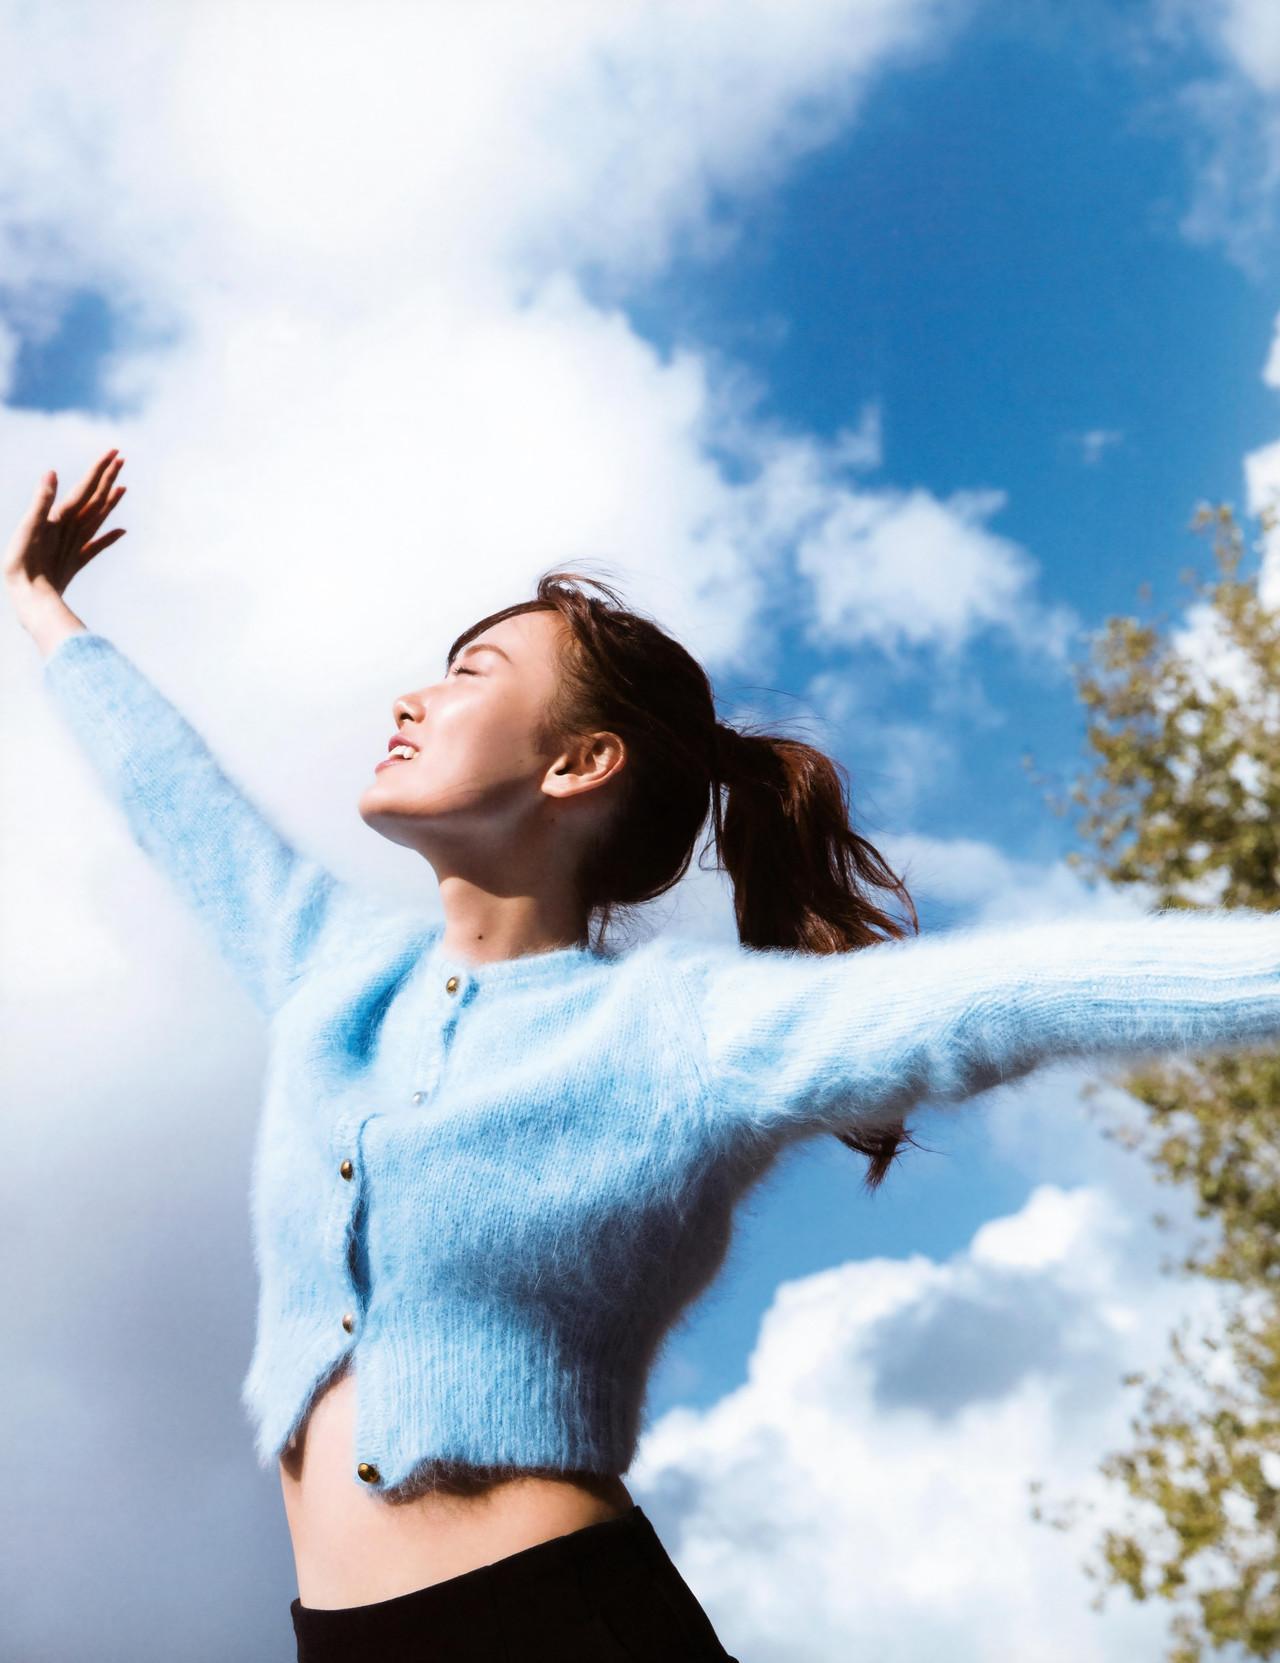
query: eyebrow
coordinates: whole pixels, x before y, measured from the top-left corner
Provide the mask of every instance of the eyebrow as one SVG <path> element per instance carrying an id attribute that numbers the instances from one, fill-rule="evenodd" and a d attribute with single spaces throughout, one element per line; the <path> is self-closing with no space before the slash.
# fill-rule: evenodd
<path id="1" fill-rule="evenodd" d="M 512 662 L 508 654 L 497 644 L 488 642 L 473 642 L 464 646 L 456 656 L 458 659 L 480 651 L 489 651 L 497 653 L 510 663 Z"/>

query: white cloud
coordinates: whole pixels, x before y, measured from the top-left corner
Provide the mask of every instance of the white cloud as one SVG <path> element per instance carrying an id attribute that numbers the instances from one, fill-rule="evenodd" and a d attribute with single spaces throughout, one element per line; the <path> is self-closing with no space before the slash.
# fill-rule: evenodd
<path id="1" fill-rule="evenodd" d="M 1221 626 L 1219 614 L 1197 601 L 1186 610 L 1182 624 L 1170 630 L 1170 643 L 1186 661 L 1193 684 L 1202 698 L 1213 698 L 1219 688 L 1229 689 L 1246 706 L 1272 703 L 1279 697 L 1274 690 L 1260 686 L 1257 666 L 1246 658 Z M 1194 717 L 1189 713 L 1182 730 L 1193 737 Z"/>
<path id="2" fill-rule="evenodd" d="M 938 916 L 934 927 L 945 927 L 947 922 L 991 925 L 1070 916 L 1117 919 L 1136 916 L 1150 909 L 1151 895 L 1146 886 L 1134 884 L 1124 890 L 1092 887 L 1062 859 L 1048 863 L 1014 857 L 987 841 L 964 838 L 942 838 L 909 831 L 877 840 L 894 870 L 906 872 L 910 888 L 946 914 Z"/>
<path id="3" fill-rule="evenodd" d="M 1246 453 L 1244 463 L 1247 513 L 1262 520 L 1261 541 L 1262 563 L 1259 575 L 1259 594 L 1265 606 L 1280 611 L 1280 438 Z M 1267 386 L 1280 390 L 1280 312 L 1275 320 L 1269 352 L 1262 371 L 1262 379 Z"/>
<path id="4" fill-rule="evenodd" d="M 879 403 L 870 403 L 862 410 L 857 428 L 844 428 L 838 431 L 830 446 L 831 461 L 836 466 L 844 466 L 857 470 L 875 469 L 881 466 L 883 458 L 882 415 Z"/>
<path id="5" fill-rule="evenodd" d="M 1213 700 L 1223 688 L 1233 693 L 1247 711 L 1265 710 L 1274 726 L 1280 727 L 1280 690 L 1260 684 L 1258 668 L 1223 630 L 1219 614 L 1206 604 L 1195 600 L 1169 632 L 1169 643 L 1186 665 L 1193 686 L 1204 700 Z M 1248 452 L 1243 459 L 1245 513 L 1262 523 L 1257 545 L 1261 557 L 1257 575 L 1258 596 L 1265 607 L 1280 611 L 1280 438 Z M 1252 800 L 1253 811 L 1264 817 L 1268 811 L 1262 792 L 1263 774 L 1254 760 L 1243 747 L 1230 770 Z M 1186 889 L 1187 897 L 1204 905 L 1218 902 L 1228 873 L 1219 872 Z M 1280 313 L 1260 378 L 1269 386 L 1280 386 Z M 1184 732 L 1193 736 L 1202 723 L 1194 713 L 1185 713 L 1180 723 Z M 1182 763 L 1174 765 L 1176 775 L 1190 777 L 1190 769 Z"/>
<path id="6" fill-rule="evenodd" d="M 1280 610 L 1280 438 L 1248 453 L 1244 460 L 1247 512 L 1254 517 L 1261 517 L 1266 512 L 1269 517 L 1261 533 L 1263 560 L 1259 575 L 1259 594 L 1264 604 L 1271 609 Z"/>
<path id="7" fill-rule="evenodd" d="M 1079 449 L 1083 462 L 1087 465 L 1095 465 L 1101 458 L 1107 449 L 1120 443 L 1125 435 L 1119 430 L 1099 428 L 1068 436 Z"/>
<path id="8" fill-rule="evenodd" d="M 42 10 L 7 0 L 0 17 L 8 41 L 0 133 L 10 207 L 6 270 L 83 278 L 87 268 L 132 273 L 149 294 L 160 284 L 180 306 L 221 279 L 241 298 L 274 291 L 304 312 L 323 305 L 345 316 L 409 296 L 425 279 L 428 302 L 443 272 L 480 284 L 587 264 L 633 279 L 667 264 L 676 245 L 718 255 L 734 233 L 726 199 L 766 188 L 855 117 L 869 79 L 939 53 L 972 8 L 965 0 L 706 0 L 695 8 L 670 0 L 563 0 L 533 8 L 514 0 L 438 0 L 429 7 L 317 7 L 294 0 L 173 9 L 153 0 L 123 10 L 81 0 Z"/>
<path id="9" fill-rule="evenodd" d="M 1105 1188 L 1039 1184 L 1015 1213 L 982 1224 L 968 1246 L 943 1264 L 918 1255 L 846 1263 L 781 1285 L 761 1323 L 744 1384 L 699 1412 L 683 1406 L 655 1420 L 627 1480 L 735 1655 L 800 1663 L 851 1655 L 882 1655 L 913 1663 L 944 1655 L 955 1662 L 1118 1663 L 1157 1654 L 1169 1613 L 1156 1601 L 1142 1608 L 1115 1595 L 1103 1623 L 1088 1605 L 1094 1591 L 1078 1565 L 1105 1523 L 1122 1523 L 1117 1489 L 1095 1475 L 1103 1453 L 1129 1443 L 1127 1420 L 1137 1401 L 1118 1387 L 1122 1373 L 1162 1362 L 1168 1332 L 1181 1316 L 1213 1317 L 1216 1295 L 1159 1277 L 1156 1234 Z M 1029 1520 L 1032 1480 L 1045 1480 L 1050 1510 L 1069 1496 L 1086 1502 L 1084 1532 L 1058 1532 Z"/>
<path id="10" fill-rule="evenodd" d="M 1214 613 L 1199 601 L 1187 608 L 1182 625 L 1172 632 L 1171 641 L 1190 664 L 1194 682 L 1203 697 L 1211 698 L 1218 687 L 1230 688 L 1249 709 L 1261 705 L 1274 710 L 1273 721 L 1280 726 L 1280 691 L 1259 686 L 1257 669 L 1225 635 Z M 1248 452 L 1243 459 L 1246 513 L 1261 520 L 1258 594 L 1264 606 L 1280 611 L 1280 438 Z M 1280 386 L 1280 317 L 1278 313 L 1269 353 L 1261 374 L 1265 385 Z M 1246 767 L 1246 785 L 1251 777 Z"/>
<path id="11" fill-rule="evenodd" d="M 931 800 L 943 797 L 953 789 L 962 753 L 955 740 L 958 723 L 970 732 L 1003 727 L 1008 715 L 991 703 L 976 671 L 964 670 L 949 675 L 942 661 L 931 667 L 928 690 L 929 718 L 913 720 L 894 713 L 895 683 L 887 678 L 861 676 L 850 668 L 822 670 L 812 675 L 805 689 L 805 700 L 821 720 L 812 741 L 842 759 L 849 771 L 851 802 L 856 815 L 876 840 L 885 826 L 905 827 L 926 810 Z"/>
<path id="12" fill-rule="evenodd" d="M 1280 94 L 1280 12 L 1271 0 L 1221 0 L 1217 10 L 1219 28 L 1222 42 L 1241 72 L 1261 90 Z"/>
<path id="13" fill-rule="evenodd" d="M 1066 606 L 1044 608 L 1031 597 L 1035 566 L 1019 544 L 988 529 L 984 523 L 1008 500 L 1002 490 L 980 489 L 955 492 L 943 502 L 925 489 L 840 492 L 825 501 L 813 527 L 799 540 L 798 568 L 812 582 L 814 599 L 810 636 L 822 645 L 872 643 L 891 654 L 905 647 L 927 647 L 954 654 L 978 631 L 998 628 L 1024 650 L 1063 660 L 1076 621 Z"/>
<path id="14" fill-rule="evenodd" d="M 1230 258 L 1259 279 L 1264 279 L 1273 260 L 1277 229 L 1277 198 L 1280 193 L 1280 14 L 1269 0 L 1156 0 L 1138 30 L 1155 42 L 1210 51 L 1218 67 L 1181 84 L 1170 98 L 1170 109 L 1185 122 L 1191 162 L 1191 198 L 1179 227 L 1193 243 L 1220 243 Z"/>
<path id="15" fill-rule="evenodd" d="M 854 733 L 851 743 L 858 758 L 850 772 L 856 808 L 864 819 L 871 812 L 879 825 L 891 822 L 900 827 L 910 823 L 931 798 L 939 796 L 953 786 L 960 759 L 959 746 L 945 724 L 879 718 L 870 733 Z"/>
<path id="16" fill-rule="evenodd" d="M 1262 379 L 1266 385 L 1280 389 L 1280 314 L 1277 315 L 1273 329 L 1273 334 L 1269 352 L 1262 374 Z"/>

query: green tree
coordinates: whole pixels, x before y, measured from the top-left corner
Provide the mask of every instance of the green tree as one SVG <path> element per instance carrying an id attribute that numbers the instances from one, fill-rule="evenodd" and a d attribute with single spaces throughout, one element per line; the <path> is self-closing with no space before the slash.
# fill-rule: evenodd
<path id="1" fill-rule="evenodd" d="M 1168 1272 L 1222 1284 L 1222 1327 L 1192 1335 L 1186 1322 L 1172 1335 L 1163 1379 L 1132 1373 L 1122 1383 L 1143 1390 L 1130 1448 L 1109 1454 L 1098 1469 L 1125 1492 L 1126 1528 L 1104 1530 L 1084 1573 L 1099 1583 L 1095 1611 L 1117 1585 L 1139 1600 L 1158 1597 L 1171 1602 L 1169 1663 L 1200 1663 L 1206 1649 L 1230 1645 L 1249 1658 L 1280 1658 L 1280 1050 L 1163 1062 L 1104 1078 L 1146 1106 L 1138 1128 L 1104 1125 L 1103 1133 L 1148 1159 L 1159 1181 L 1187 1191 L 1209 1229 Z M 1078 695 L 1087 713 L 1088 766 L 1053 810 L 1077 815 L 1076 830 L 1085 848 L 1066 857 L 1093 880 L 1148 887 L 1153 906 L 1280 908 L 1280 612 L 1263 606 L 1257 583 L 1238 576 L 1244 537 L 1229 505 L 1198 508 L 1191 529 L 1213 528 L 1216 576 L 1182 573 L 1196 595 L 1182 626 L 1112 616 L 1091 640 L 1086 661 L 1073 668 Z M 1070 1528 L 1081 1514 L 1074 1500 L 1052 1517 L 1037 1498 L 1031 1517 L 1058 1529 Z M 1264 532 L 1277 524 L 1275 507 L 1260 516 Z"/>

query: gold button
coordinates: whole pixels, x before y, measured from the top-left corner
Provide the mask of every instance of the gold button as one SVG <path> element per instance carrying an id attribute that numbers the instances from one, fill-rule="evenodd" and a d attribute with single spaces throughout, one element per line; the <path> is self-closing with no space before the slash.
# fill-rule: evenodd
<path id="1" fill-rule="evenodd" d="M 354 1170 L 350 1159 L 344 1159 L 339 1168 L 341 1176 L 345 1179 L 349 1180 L 352 1178 Z"/>
<path id="2" fill-rule="evenodd" d="M 341 1320 L 343 1328 L 349 1333 L 354 1329 L 354 1318 L 353 1314 L 348 1312 L 344 1314 Z"/>
<path id="3" fill-rule="evenodd" d="M 451 994 L 456 993 L 459 985 L 459 978 L 455 975 L 449 977 L 445 985 L 447 991 Z"/>
<path id="4" fill-rule="evenodd" d="M 376 1466 L 362 1461 L 358 1466 L 357 1473 L 361 1480 L 371 1483 L 378 1482 L 381 1476 Z"/>

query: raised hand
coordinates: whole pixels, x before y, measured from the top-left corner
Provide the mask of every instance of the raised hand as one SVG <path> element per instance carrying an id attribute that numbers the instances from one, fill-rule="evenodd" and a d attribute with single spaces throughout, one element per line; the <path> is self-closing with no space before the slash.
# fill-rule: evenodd
<path id="1" fill-rule="evenodd" d="M 97 554 L 124 535 L 125 528 L 117 528 L 100 537 L 96 535 L 107 516 L 124 495 L 127 487 L 114 485 L 124 460 L 113 447 L 97 459 L 72 495 L 55 505 L 57 478 L 52 470 L 43 477 L 28 510 L 13 533 L 6 552 L 4 574 L 5 588 L 26 627 L 42 608 L 60 597 L 74 576 Z"/>

